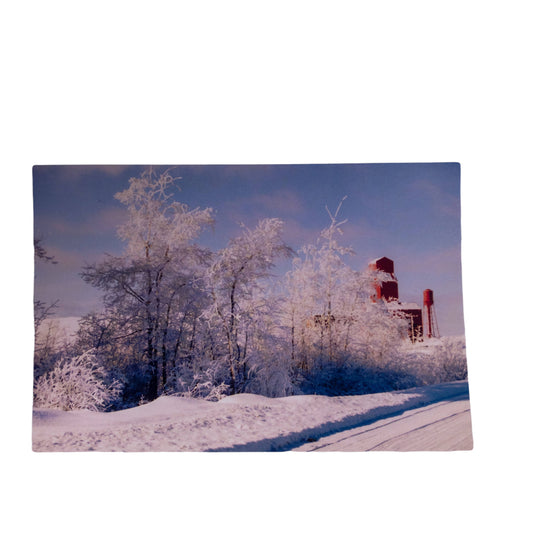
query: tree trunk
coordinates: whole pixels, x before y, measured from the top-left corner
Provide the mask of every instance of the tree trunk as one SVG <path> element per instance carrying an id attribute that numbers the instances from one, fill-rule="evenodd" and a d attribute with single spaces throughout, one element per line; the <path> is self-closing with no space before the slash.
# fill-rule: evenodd
<path id="1" fill-rule="evenodd" d="M 147 330 L 147 357 L 149 362 L 150 376 L 148 388 L 148 400 L 151 401 L 155 400 L 157 398 L 158 390 L 158 367 L 156 355 L 157 353 L 154 347 L 153 342 L 153 331 L 152 324 L 150 323 Z"/>

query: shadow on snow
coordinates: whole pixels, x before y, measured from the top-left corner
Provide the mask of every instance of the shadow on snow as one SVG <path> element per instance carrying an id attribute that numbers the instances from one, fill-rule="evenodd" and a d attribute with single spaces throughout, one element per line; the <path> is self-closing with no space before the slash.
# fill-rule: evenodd
<path id="1" fill-rule="evenodd" d="M 223 447 L 207 450 L 211 452 L 256 452 L 279 451 L 291 451 L 307 442 L 311 442 L 340 431 L 344 431 L 371 424 L 380 420 L 398 416 L 412 409 L 426 406 L 439 401 L 460 401 L 469 399 L 469 389 L 467 381 L 459 381 L 412 389 L 390 392 L 394 395 L 412 393 L 411 397 L 406 398 L 402 404 L 379 406 L 359 414 L 347 416 L 340 420 L 326 423 L 300 431 L 272 438 L 267 438 L 253 442 L 227 447 Z"/>

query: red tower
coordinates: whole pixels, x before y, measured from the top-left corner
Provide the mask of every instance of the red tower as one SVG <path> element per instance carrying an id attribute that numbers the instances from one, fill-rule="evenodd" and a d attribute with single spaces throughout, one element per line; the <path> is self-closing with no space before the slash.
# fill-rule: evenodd
<path id="1" fill-rule="evenodd" d="M 376 278 L 374 283 L 375 293 L 372 298 L 375 302 L 383 299 L 391 315 L 407 321 L 408 327 L 408 334 L 412 342 L 422 339 L 423 332 L 422 309 L 416 304 L 403 303 L 399 301 L 398 281 L 394 272 L 394 262 L 390 259 L 386 257 L 382 257 L 369 263 L 369 270 L 383 272 L 389 275 L 389 280 L 379 282 Z"/>
<path id="2" fill-rule="evenodd" d="M 375 283 L 376 297 L 378 300 L 382 298 L 388 302 L 395 300 L 398 300 L 399 296 L 398 289 L 398 282 L 394 273 L 394 262 L 386 257 L 382 257 L 371 262 L 369 265 L 370 270 L 383 272 L 389 274 L 391 280 Z"/>
<path id="3" fill-rule="evenodd" d="M 435 337 L 440 337 L 439 333 L 435 310 L 433 296 L 433 291 L 429 289 L 425 289 L 423 295 L 423 300 L 424 316 L 426 324 L 427 338 Z"/>

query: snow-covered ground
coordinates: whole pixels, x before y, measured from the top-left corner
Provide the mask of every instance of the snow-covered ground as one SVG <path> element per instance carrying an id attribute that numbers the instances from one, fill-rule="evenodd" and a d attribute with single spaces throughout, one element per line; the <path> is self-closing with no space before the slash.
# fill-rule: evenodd
<path id="1" fill-rule="evenodd" d="M 470 406 L 468 397 L 462 396 L 455 396 L 453 398 L 403 412 L 399 415 L 387 417 L 368 424 L 364 424 L 349 430 L 337 432 L 296 448 L 295 451 L 365 451 L 384 450 L 407 451 L 442 451 L 469 450 L 473 448 L 471 425 Z"/>
<path id="2" fill-rule="evenodd" d="M 276 451 L 293 449 L 309 441 L 314 441 L 333 432 L 341 431 L 453 397 L 464 397 L 468 403 L 468 385 L 466 380 L 407 390 L 359 396 L 337 397 L 313 396 L 294 396 L 274 399 L 250 394 L 243 394 L 227 397 L 215 403 L 202 400 L 173 397 L 161 397 L 146 405 L 111 413 L 99 413 L 83 411 L 67 412 L 36 408 L 33 417 L 33 451 Z"/>

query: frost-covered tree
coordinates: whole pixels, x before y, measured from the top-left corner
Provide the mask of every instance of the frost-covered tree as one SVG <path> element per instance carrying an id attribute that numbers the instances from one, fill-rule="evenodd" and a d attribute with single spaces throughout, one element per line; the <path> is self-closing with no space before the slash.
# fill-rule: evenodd
<path id="1" fill-rule="evenodd" d="M 274 218 L 260 220 L 254 229 L 243 228 L 242 234 L 230 242 L 228 246 L 217 253 L 206 274 L 206 283 L 211 299 L 211 304 L 205 315 L 211 327 L 211 333 L 218 344 L 218 351 L 226 362 L 229 375 L 229 384 L 231 393 L 242 392 L 245 386 L 250 345 L 253 333 L 252 326 L 258 314 L 270 312 L 262 300 L 265 290 L 263 282 L 270 274 L 277 258 L 290 256 L 293 252 L 282 240 L 283 221 Z"/>
<path id="2" fill-rule="evenodd" d="M 127 222 L 118 228 L 119 237 L 127 243 L 124 255 L 117 257 L 110 256 L 103 262 L 86 267 L 82 274 L 84 280 L 94 286 L 103 290 L 107 317 L 120 327 L 120 334 L 128 339 L 127 344 L 140 350 L 147 369 L 146 399 L 154 399 L 165 387 L 168 379 L 170 362 L 176 354 L 176 336 L 179 322 L 187 320 L 187 326 L 193 328 L 199 313 L 191 312 L 192 303 L 199 292 L 202 275 L 201 271 L 209 256 L 208 252 L 193 242 L 205 227 L 213 222 L 211 208 L 191 209 L 186 205 L 172 199 L 172 190 L 176 188 L 177 178 L 168 170 L 158 175 L 151 167 L 139 177 L 131 178 L 127 189 L 116 194 L 116 198 L 128 209 Z"/>
<path id="3" fill-rule="evenodd" d="M 282 321 L 283 301 L 279 292 L 271 289 L 254 300 L 248 302 L 250 319 L 247 329 L 247 337 L 246 384 L 245 391 L 270 397 L 281 397 L 295 393 L 293 361 L 290 342 L 287 336 L 287 330 Z"/>
<path id="4" fill-rule="evenodd" d="M 394 351 L 399 342 L 402 324 L 390 315 L 382 302 L 373 302 L 371 298 L 375 281 L 375 274 L 353 270 L 345 261 L 345 257 L 354 253 L 352 249 L 339 245 L 338 238 L 346 221 L 337 220 L 342 201 L 333 215 L 328 209 L 331 224 L 322 231 L 316 244 L 307 246 L 302 249 L 299 257 L 294 260 L 292 270 L 286 275 L 286 289 L 285 322 L 290 332 L 291 356 L 300 376 L 304 390 L 332 393 L 351 392 L 355 387 L 354 378 L 349 376 L 363 368 L 367 369 L 378 366 L 387 355 Z"/>
<path id="5" fill-rule="evenodd" d="M 53 369 L 36 380 L 34 388 L 34 407 L 59 409 L 67 411 L 74 410 L 85 410 L 98 411 L 103 410 L 119 397 L 120 391 L 120 384 L 115 380 L 107 381 L 107 373 L 99 364 L 93 351 L 89 351 L 77 356 L 64 358 L 57 362 Z"/>

